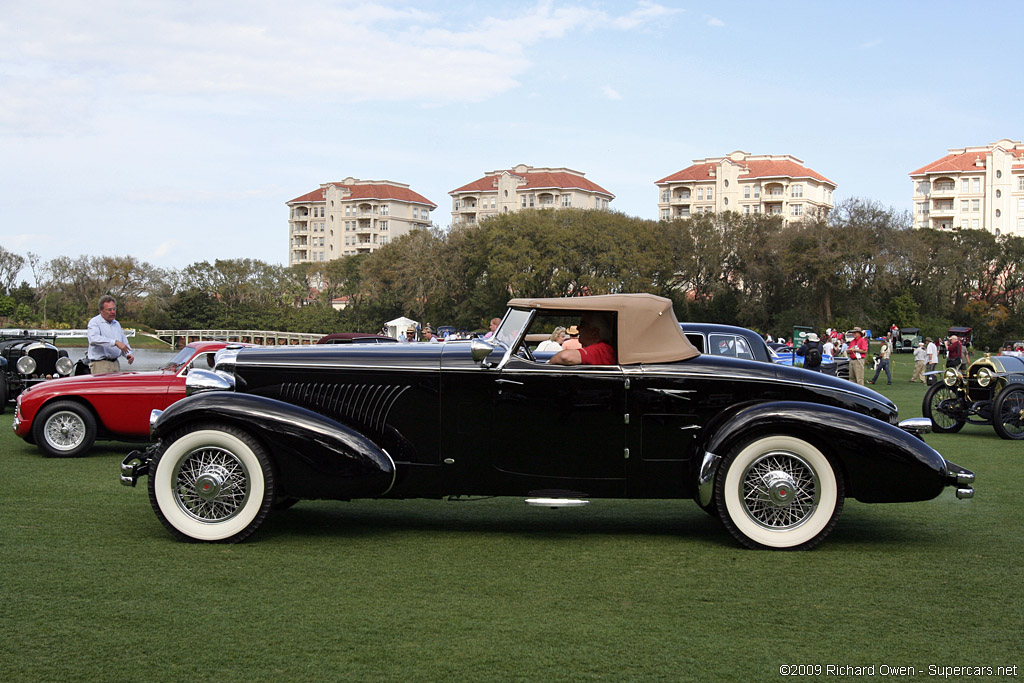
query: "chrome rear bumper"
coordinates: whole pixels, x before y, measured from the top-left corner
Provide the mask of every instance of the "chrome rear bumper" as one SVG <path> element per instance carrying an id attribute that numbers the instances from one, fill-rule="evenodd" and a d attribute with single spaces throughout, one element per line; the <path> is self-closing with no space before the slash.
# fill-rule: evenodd
<path id="1" fill-rule="evenodd" d="M 947 461 L 947 473 L 946 477 L 948 485 L 956 486 L 956 497 L 959 499 L 971 499 L 974 495 L 974 489 L 972 485 L 975 479 L 975 475 L 973 472 Z"/>

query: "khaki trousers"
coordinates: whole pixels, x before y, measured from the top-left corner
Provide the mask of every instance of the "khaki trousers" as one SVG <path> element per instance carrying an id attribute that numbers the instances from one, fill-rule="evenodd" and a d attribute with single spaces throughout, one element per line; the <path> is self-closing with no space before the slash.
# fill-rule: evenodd
<path id="1" fill-rule="evenodd" d="M 849 377 L 850 381 L 864 386 L 865 382 L 864 376 L 865 372 L 865 362 L 863 358 L 858 359 L 851 359 L 849 365 Z"/>
<path id="2" fill-rule="evenodd" d="M 919 381 L 923 382 L 923 374 L 925 370 L 925 361 L 921 360 L 919 361 L 915 361 L 915 365 L 913 375 L 910 381 L 913 382 Z"/>
<path id="3" fill-rule="evenodd" d="M 90 361 L 89 365 L 91 374 L 104 374 L 120 372 L 119 360 L 98 360 Z"/>

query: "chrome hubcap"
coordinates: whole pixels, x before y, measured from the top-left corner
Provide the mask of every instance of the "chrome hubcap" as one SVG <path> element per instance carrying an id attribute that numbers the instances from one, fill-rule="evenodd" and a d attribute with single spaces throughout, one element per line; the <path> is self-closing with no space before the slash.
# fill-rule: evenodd
<path id="1" fill-rule="evenodd" d="M 794 498 L 794 492 L 796 484 L 792 476 L 785 472 L 779 471 L 773 471 L 765 475 L 764 479 L 768 495 L 772 502 L 777 505 L 785 505 L 790 503 Z"/>
<path id="2" fill-rule="evenodd" d="M 793 452 L 775 451 L 766 454 L 754 461 L 744 472 L 741 482 L 744 507 L 747 516 L 761 527 L 772 530 L 787 530 L 799 526 L 812 516 L 819 502 L 820 488 L 817 476 L 813 468 L 802 458 Z"/>
<path id="3" fill-rule="evenodd" d="M 210 465 L 204 472 L 197 477 L 195 484 L 196 492 L 198 496 L 207 501 L 215 501 L 220 494 L 225 482 L 230 478 L 230 472 L 225 468 L 218 465 Z"/>
<path id="4" fill-rule="evenodd" d="M 218 447 L 204 447 L 193 451 L 180 460 L 173 477 L 175 500 L 182 511 L 199 522 L 221 522 L 231 518 L 241 510 L 249 496 L 249 476 L 244 464 L 231 452 Z"/>

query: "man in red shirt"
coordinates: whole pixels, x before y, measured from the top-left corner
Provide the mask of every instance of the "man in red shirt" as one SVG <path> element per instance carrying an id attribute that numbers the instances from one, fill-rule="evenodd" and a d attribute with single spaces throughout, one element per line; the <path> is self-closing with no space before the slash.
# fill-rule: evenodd
<path id="1" fill-rule="evenodd" d="M 947 357 L 946 368 L 960 368 L 967 362 L 966 355 L 966 349 L 963 344 L 956 335 L 950 335 L 947 347 Z"/>
<path id="2" fill-rule="evenodd" d="M 613 339 L 612 328 L 612 319 L 610 315 L 596 312 L 583 313 L 579 326 L 579 339 L 582 345 L 581 349 L 564 349 L 556 354 L 547 362 L 552 364 L 571 365 L 617 365 L 617 355 L 615 350 L 608 340 Z"/>
<path id="3" fill-rule="evenodd" d="M 847 354 L 850 358 L 849 369 L 849 380 L 864 386 L 865 359 L 868 352 L 868 343 L 863 335 L 863 331 L 858 327 L 853 327 L 854 339 L 849 343 Z"/>

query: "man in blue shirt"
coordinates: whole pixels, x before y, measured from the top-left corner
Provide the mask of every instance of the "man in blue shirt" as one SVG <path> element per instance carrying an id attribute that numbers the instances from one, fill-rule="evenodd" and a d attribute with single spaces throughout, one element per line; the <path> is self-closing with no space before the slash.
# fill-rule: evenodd
<path id="1" fill-rule="evenodd" d="M 87 336 L 89 344 L 87 355 L 91 374 L 100 374 L 120 371 L 119 358 L 123 355 L 131 365 L 134 361 L 134 356 L 126 337 L 116 317 L 116 301 L 113 296 L 105 295 L 99 300 L 99 314 L 90 320 L 87 327 Z"/>

